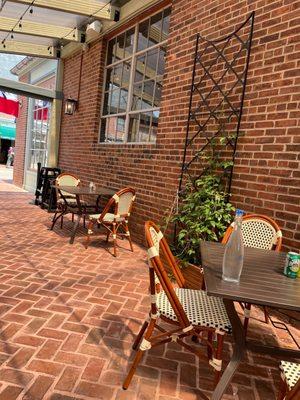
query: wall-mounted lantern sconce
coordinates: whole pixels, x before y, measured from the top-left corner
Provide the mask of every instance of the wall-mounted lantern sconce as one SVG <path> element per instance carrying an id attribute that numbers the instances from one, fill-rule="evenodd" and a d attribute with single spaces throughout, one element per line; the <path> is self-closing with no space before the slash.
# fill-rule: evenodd
<path id="1" fill-rule="evenodd" d="M 78 101 L 70 98 L 69 98 L 65 100 L 65 114 L 69 115 L 73 115 L 77 109 L 78 107 Z"/>

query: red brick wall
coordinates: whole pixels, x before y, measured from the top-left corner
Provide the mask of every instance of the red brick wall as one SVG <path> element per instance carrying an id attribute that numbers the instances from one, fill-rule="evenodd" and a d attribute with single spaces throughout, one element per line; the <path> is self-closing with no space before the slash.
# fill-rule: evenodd
<path id="1" fill-rule="evenodd" d="M 289 248 L 299 249 L 300 239 L 299 147 L 300 139 L 299 113 L 300 91 L 299 63 L 300 45 L 299 21 L 296 11 L 298 2 L 289 0 L 274 1 L 260 0 L 213 0 L 173 0 L 170 34 L 160 120 L 156 145 L 110 145 L 97 143 L 103 75 L 104 44 L 98 43 L 83 55 L 83 65 L 79 112 L 73 116 L 63 116 L 59 160 L 61 168 L 78 174 L 85 181 L 93 180 L 97 183 L 118 187 L 131 185 L 138 189 L 132 227 L 137 239 L 143 236 L 143 222 L 149 218 L 160 222 L 162 214 L 171 206 L 176 191 L 183 153 L 191 78 L 194 42 L 197 31 L 211 39 L 216 39 L 230 33 L 236 27 L 254 10 L 256 11 L 255 31 L 250 63 L 248 86 L 246 91 L 245 108 L 241 130 L 246 134 L 239 140 L 233 180 L 233 203 L 249 212 L 263 213 L 275 219 L 283 229 L 284 245 Z M 65 95 L 77 96 L 80 56 L 77 55 L 65 61 L 64 88 Z"/>
<path id="2" fill-rule="evenodd" d="M 28 102 L 29 98 L 24 96 L 19 96 L 19 101 L 21 101 L 22 106 L 20 109 L 19 115 L 17 119 L 16 128 L 15 157 L 13 175 L 13 180 L 15 185 L 22 187 L 24 183 L 25 154 L 26 150 L 27 121 L 28 113 Z M 41 87 L 50 89 L 55 90 L 56 77 L 53 76 L 43 82 L 36 84 Z M 19 77 L 19 82 L 30 83 L 30 77 L 29 73 Z"/>

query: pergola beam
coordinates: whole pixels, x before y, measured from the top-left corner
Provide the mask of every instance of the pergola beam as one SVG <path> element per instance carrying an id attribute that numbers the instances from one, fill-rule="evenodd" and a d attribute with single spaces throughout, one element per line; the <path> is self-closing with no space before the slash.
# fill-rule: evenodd
<path id="1" fill-rule="evenodd" d="M 72 30 L 72 28 L 68 27 L 59 26 L 44 24 L 26 20 L 22 20 L 22 24 L 20 28 L 17 19 L 2 17 L 0 15 L 0 31 L 10 32 L 15 25 L 14 33 L 23 34 L 42 37 L 58 39 L 64 39 L 69 41 L 73 41 L 82 42 L 83 32 L 76 29 Z"/>
<path id="2" fill-rule="evenodd" d="M 59 91 L 55 91 L 43 88 L 38 86 L 11 80 L 2 78 L 0 78 L 0 90 L 7 91 L 14 94 L 27 96 L 44 100 L 51 100 L 56 99 L 60 100 L 63 99 L 63 93 Z"/>
<path id="3" fill-rule="evenodd" d="M 7 1 L 8 0 L 0 0 L 0 11 L 1 11 Z"/>
<path id="4" fill-rule="evenodd" d="M 49 47 L 42 45 L 35 44 L 26 42 L 18 42 L 14 40 L 13 41 L 7 40 L 4 45 L 0 43 L 0 53 L 4 53 L 17 54 L 31 56 L 35 57 L 52 58 L 60 58 L 60 52 L 53 47 Z"/>
<path id="5" fill-rule="evenodd" d="M 34 7 L 38 7 L 57 11 L 70 13 L 85 16 L 89 16 L 93 15 L 93 19 L 94 18 L 105 20 L 112 20 L 112 13 L 111 6 L 104 3 L 102 4 L 95 0 L 57 0 L 36 0 L 34 3 Z M 10 0 L 8 1 L 21 4 L 30 5 L 33 0 Z"/>

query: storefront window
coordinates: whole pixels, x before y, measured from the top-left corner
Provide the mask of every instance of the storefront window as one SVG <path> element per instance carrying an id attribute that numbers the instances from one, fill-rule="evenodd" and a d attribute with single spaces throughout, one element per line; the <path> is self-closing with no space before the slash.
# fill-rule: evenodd
<path id="1" fill-rule="evenodd" d="M 136 143 L 145 142 L 155 142 L 159 115 L 163 76 L 165 68 L 165 60 L 167 41 L 169 30 L 170 8 L 162 11 L 109 41 L 108 48 L 104 97 L 101 122 L 100 137 L 100 142 L 132 142 Z"/>
<path id="2" fill-rule="evenodd" d="M 47 166 L 48 148 L 48 138 L 51 106 L 50 102 L 36 99 L 33 102 L 32 116 L 31 133 L 31 138 L 29 152 L 29 169 L 33 170 L 37 170 L 37 164 L 40 162 L 42 166 Z"/>

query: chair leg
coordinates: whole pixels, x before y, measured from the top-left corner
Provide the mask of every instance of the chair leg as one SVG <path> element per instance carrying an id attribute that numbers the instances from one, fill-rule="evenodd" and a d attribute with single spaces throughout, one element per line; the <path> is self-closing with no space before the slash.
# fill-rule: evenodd
<path id="1" fill-rule="evenodd" d="M 62 214 L 61 219 L 60 227 L 62 230 L 63 226 L 63 220 L 64 218 Z"/>
<path id="2" fill-rule="evenodd" d="M 86 228 L 86 215 L 83 215 L 83 227 Z"/>
<path id="3" fill-rule="evenodd" d="M 94 222 L 92 221 L 90 221 L 88 225 L 88 231 L 86 239 L 85 248 L 87 249 L 89 245 L 90 241 L 90 236 L 93 232 L 93 230 Z"/>
<path id="4" fill-rule="evenodd" d="M 54 230 L 53 229 L 55 225 L 55 223 L 56 223 L 58 218 L 57 217 L 58 211 L 56 211 L 52 220 L 52 222 L 50 230 Z"/>
<path id="5" fill-rule="evenodd" d="M 52 222 L 52 224 L 50 230 L 54 230 L 53 229 L 57 221 L 64 215 L 65 211 L 64 209 L 57 209 L 55 212 Z"/>
<path id="6" fill-rule="evenodd" d="M 268 312 L 266 306 L 263 307 L 264 311 L 265 323 L 268 324 L 269 323 L 269 319 Z"/>
<path id="7" fill-rule="evenodd" d="M 144 333 L 148 326 L 148 321 L 145 321 L 140 330 L 137 336 L 136 337 L 136 338 L 133 345 L 132 344 L 132 349 L 135 350 L 137 349 L 144 334 Z"/>
<path id="8" fill-rule="evenodd" d="M 208 338 L 207 336 L 208 343 L 211 345 L 207 345 L 207 353 L 208 359 L 212 359 L 213 353 L 213 333 L 212 331 L 208 331 Z"/>
<path id="9" fill-rule="evenodd" d="M 108 229 L 106 237 L 106 242 L 108 242 L 110 234 L 110 232 Z"/>
<path id="10" fill-rule="evenodd" d="M 216 355 L 216 359 L 222 361 L 223 346 L 224 340 L 224 335 L 218 333 L 217 336 L 217 344 Z M 218 382 L 219 382 L 221 374 L 221 370 L 215 370 L 215 373 L 214 382 L 216 386 Z"/>
<path id="11" fill-rule="evenodd" d="M 141 360 L 142 357 L 144 352 L 140 349 L 139 349 L 136 354 L 132 365 L 128 373 L 128 374 L 123 383 L 123 390 L 127 390 L 136 371 L 138 365 Z M 155 320 L 151 319 L 145 335 L 145 340 L 149 340 L 151 336 L 155 326 Z"/>
<path id="12" fill-rule="evenodd" d="M 117 255 L 117 234 L 116 223 L 113 223 L 112 226 L 113 244 L 114 242 L 114 257 L 118 256 Z"/>
<path id="13" fill-rule="evenodd" d="M 288 390 L 287 383 L 286 385 L 285 379 L 284 381 L 281 377 L 280 387 L 278 395 L 277 400 L 284 400 L 285 396 L 286 397 Z"/>
<path id="14" fill-rule="evenodd" d="M 127 237 L 129 241 L 130 247 L 132 252 L 134 251 L 133 248 L 132 240 L 130 234 L 130 232 L 128 227 L 128 223 L 129 222 L 125 221 L 124 226 L 125 232 Z"/>
<path id="15" fill-rule="evenodd" d="M 251 309 L 251 304 L 247 303 L 246 302 L 244 309 L 245 316 L 244 319 L 244 327 L 245 335 L 247 335 L 247 333 L 249 321 Z"/>

